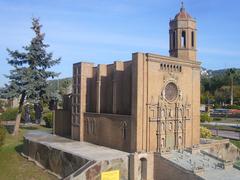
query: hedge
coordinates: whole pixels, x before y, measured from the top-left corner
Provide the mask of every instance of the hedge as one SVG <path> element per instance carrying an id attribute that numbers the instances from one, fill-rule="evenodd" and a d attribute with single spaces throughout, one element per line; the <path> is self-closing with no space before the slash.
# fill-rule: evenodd
<path id="1" fill-rule="evenodd" d="M 10 108 L 8 109 L 0 115 L 0 120 L 7 121 L 14 121 L 16 118 L 18 112 L 18 108 Z"/>

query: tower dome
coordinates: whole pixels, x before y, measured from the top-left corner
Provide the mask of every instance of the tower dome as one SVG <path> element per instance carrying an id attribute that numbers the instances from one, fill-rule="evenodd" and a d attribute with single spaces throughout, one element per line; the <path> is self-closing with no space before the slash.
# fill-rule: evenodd
<path id="1" fill-rule="evenodd" d="M 184 7 L 183 2 L 181 4 L 180 12 L 177 14 L 176 15 L 174 19 L 176 20 L 181 19 L 192 19 L 192 18 L 186 11 Z"/>

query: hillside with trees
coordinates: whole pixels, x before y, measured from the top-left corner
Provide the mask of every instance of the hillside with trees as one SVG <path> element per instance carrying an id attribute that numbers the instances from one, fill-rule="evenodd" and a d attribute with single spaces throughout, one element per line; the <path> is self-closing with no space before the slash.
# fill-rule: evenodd
<path id="1" fill-rule="evenodd" d="M 240 69 L 234 68 L 230 68 L 232 69 L 228 69 L 214 70 L 216 71 L 210 70 L 202 69 L 201 74 L 201 103 L 204 104 L 214 104 L 215 106 L 234 105 L 232 104 L 239 105 L 240 105 Z"/>

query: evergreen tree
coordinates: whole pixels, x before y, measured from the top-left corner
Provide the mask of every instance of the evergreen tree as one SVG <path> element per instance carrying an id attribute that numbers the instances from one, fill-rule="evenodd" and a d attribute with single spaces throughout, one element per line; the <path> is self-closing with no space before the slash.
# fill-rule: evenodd
<path id="1" fill-rule="evenodd" d="M 39 19 L 33 18 L 32 21 L 32 25 L 31 29 L 35 32 L 35 37 L 31 41 L 29 45 L 23 47 L 24 52 L 14 51 L 7 49 L 9 54 L 10 58 L 7 59 L 8 63 L 14 68 L 10 71 L 10 75 L 5 76 L 9 79 L 9 84 L 5 85 L 4 92 L 5 97 L 10 98 L 16 97 L 20 97 L 18 112 L 18 114 L 16 118 L 16 122 L 13 134 L 16 135 L 18 134 L 22 110 L 25 100 L 30 100 L 38 104 L 41 100 L 46 99 L 46 90 L 48 86 L 47 79 L 51 77 L 52 79 L 59 74 L 48 70 L 48 69 L 57 64 L 60 63 L 60 58 L 56 59 L 53 59 L 53 53 L 47 53 L 46 49 L 50 46 L 43 43 L 45 34 L 41 32 L 42 25 L 39 24 Z"/>

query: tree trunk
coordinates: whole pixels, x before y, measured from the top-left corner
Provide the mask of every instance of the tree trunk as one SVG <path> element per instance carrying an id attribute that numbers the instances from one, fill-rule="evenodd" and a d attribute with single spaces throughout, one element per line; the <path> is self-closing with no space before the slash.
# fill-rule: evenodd
<path id="1" fill-rule="evenodd" d="M 41 122 L 42 117 L 42 113 L 43 109 L 41 103 L 36 103 L 34 104 L 35 118 L 35 122 L 36 124 L 40 124 Z"/>
<path id="2" fill-rule="evenodd" d="M 15 123 L 14 130 L 12 135 L 14 136 L 18 136 L 20 124 L 22 111 L 23 106 L 25 98 L 25 93 L 22 93 L 21 98 L 19 103 L 18 112 L 17 116 L 16 117 Z"/>

